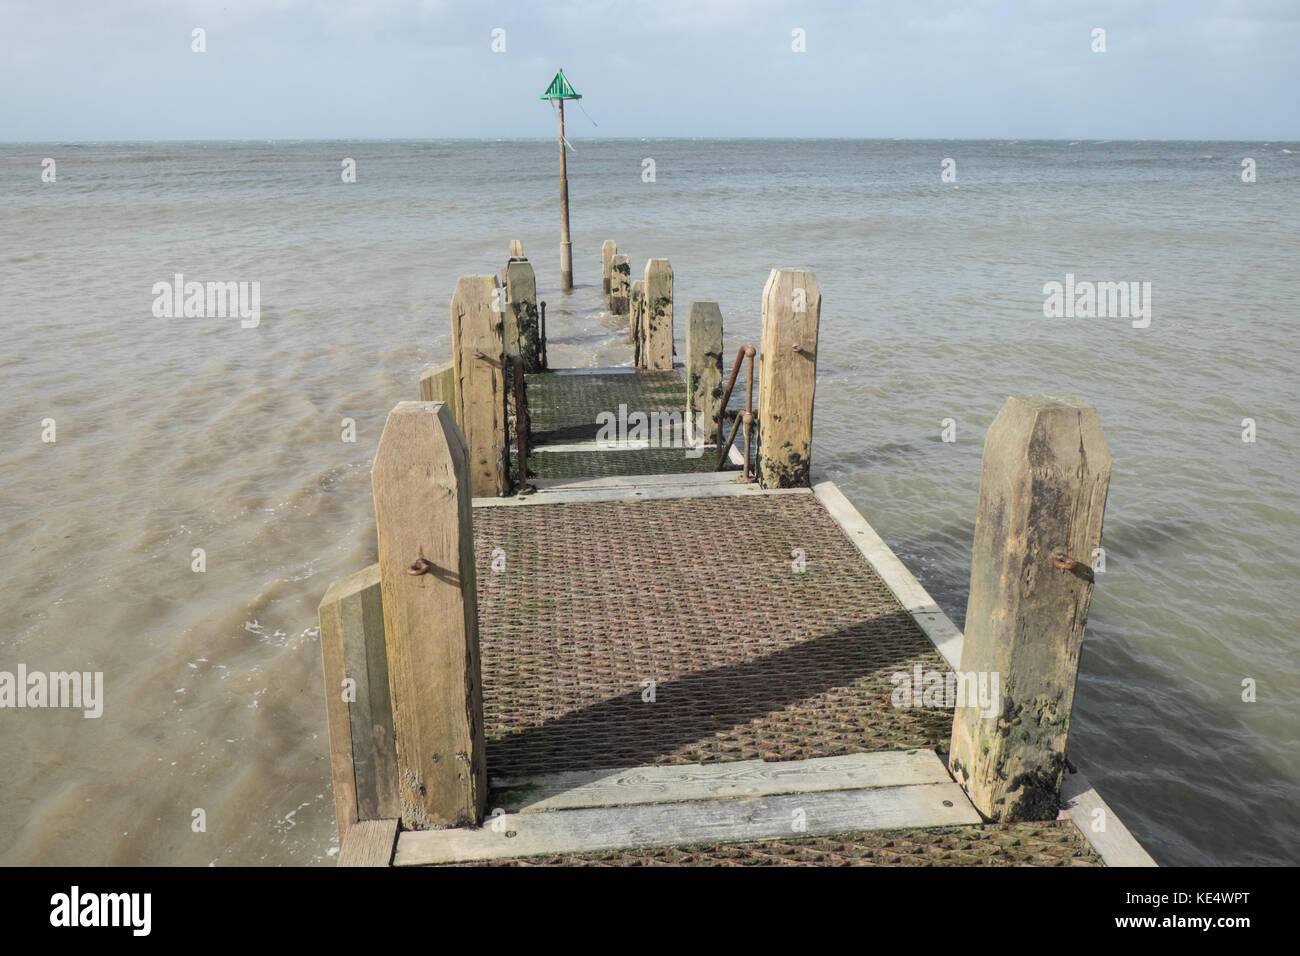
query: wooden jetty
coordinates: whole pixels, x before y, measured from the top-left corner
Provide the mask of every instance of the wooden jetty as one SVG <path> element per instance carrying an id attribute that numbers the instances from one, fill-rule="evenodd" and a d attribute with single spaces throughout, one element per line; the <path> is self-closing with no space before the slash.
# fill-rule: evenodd
<path id="1" fill-rule="evenodd" d="M 774 269 L 762 293 L 759 346 L 740 345 L 725 377 L 722 317 L 715 303 L 695 302 L 675 314 L 670 263 L 652 258 L 629 290 L 630 263 L 609 240 L 601 255 L 611 313 L 630 313 L 628 367 L 548 370 L 531 266 L 513 242 L 504 291 L 495 275 L 461 277 L 452 300 L 453 361 L 420 377 L 419 401 L 401 402 L 390 413 L 374 459 L 373 480 L 379 563 L 331 584 L 319 608 L 340 865 L 734 864 L 1155 865 L 1065 751 L 1111 462 L 1094 409 L 1067 397 L 1011 397 L 989 430 L 983 461 L 966 634 L 955 626 L 811 457 L 821 293 L 811 270 Z M 686 316 L 685 363 L 673 364 L 673 315 Z"/>

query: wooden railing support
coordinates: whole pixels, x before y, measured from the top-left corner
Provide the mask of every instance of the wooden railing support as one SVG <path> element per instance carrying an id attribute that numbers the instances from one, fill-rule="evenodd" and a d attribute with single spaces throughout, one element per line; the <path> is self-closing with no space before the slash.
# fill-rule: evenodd
<path id="1" fill-rule="evenodd" d="M 505 349 L 507 355 L 518 355 L 522 360 L 525 372 L 531 373 L 542 371 L 539 318 L 534 270 L 527 259 L 509 262 L 506 268 L 506 292 L 508 303 L 505 322 Z"/>
<path id="2" fill-rule="evenodd" d="M 509 490 L 506 401 L 505 357 L 503 331 L 503 316 L 508 306 L 494 276 L 461 276 L 450 304 L 456 387 L 456 412 L 453 419 L 458 423 L 469 451 L 470 481 L 473 496 L 504 496 Z"/>
<path id="3" fill-rule="evenodd" d="M 719 407 L 722 393 L 723 357 L 723 319 L 718 303 L 711 301 L 692 301 L 688 307 L 686 339 L 687 417 L 687 437 L 692 444 L 717 444 L 720 437 Z"/>
<path id="4" fill-rule="evenodd" d="M 405 829 L 481 824 L 486 800 L 483 717 L 468 449 L 445 403 L 401 402 L 389 413 L 375 458 L 372 472 L 386 656 L 393 717 L 400 818 Z"/>
<path id="5" fill-rule="evenodd" d="M 611 261 L 617 250 L 615 241 L 607 238 L 602 245 L 602 292 L 608 301 L 611 291 Z"/>
<path id="6" fill-rule="evenodd" d="M 668 259 L 651 259 L 647 264 L 644 277 L 644 336 L 645 367 L 652 370 L 671 370 L 673 365 L 673 271 Z"/>
<path id="7" fill-rule="evenodd" d="M 954 714 L 949 768 L 983 816 L 995 822 L 1056 818 L 1079 659 L 1093 585 L 1092 560 L 1099 545 L 1112 460 L 1094 407 L 1070 399 L 1051 396 L 1015 396 L 1008 399 L 989 429 L 985 444 L 959 680 L 981 679 L 991 688 L 996 674 L 999 699 L 987 710 L 968 697 Z"/>
<path id="8" fill-rule="evenodd" d="M 758 419 L 759 437 L 758 478 L 763 488 L 803 487 L 809 485 L 813 417 L 821 294 L 814 272 L 800 269 L 772 269 L 762 297 L 762 329 L 759 353 L 759 392 Z"/>
<path id="9" fill-rule="evenodd" d="M 379 568 L 377 564 L 331 583 L 320 603 L 318 613 L 336 819 L 341 845 L 351 826 L 360 821 L 394 818 L 398 815 L 397 768 L 389 688 Z"/>
<path id="10" fill-rule="evenodd" d="M 454 410 L 456 405 L 455 394 L 455 375 L 454 362 L 448 362 L 429 369 L 422 373 L 419 382 L 419 401 L 440 401 L 448 403 Z"/>
<path id="11" fill-rule="evenodd" d="M 611 315 L 625 315 L 629 313 L 630 284 L 630 263 L 627 256 L 616 254 L 611 258 L 610 273 L 610 285 L 609 304 Z"/>

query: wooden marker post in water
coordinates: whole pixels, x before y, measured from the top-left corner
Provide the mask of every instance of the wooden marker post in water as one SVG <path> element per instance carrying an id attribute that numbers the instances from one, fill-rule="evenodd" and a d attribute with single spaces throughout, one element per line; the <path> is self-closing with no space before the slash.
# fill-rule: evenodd
<path id="1" fill-rule="evenodd" d="M 525 258 L 521 240 L 514 239 L 509 242 L 509 258 Z"/>
<path id="2" fill-rule="evenodd" d="M 989 687 L 986 711 L 967 689 L 964 705 L 955 710 L 949 767 L 982 815 L 995 822 L 1056 819 L 1081 645 L 1093 586 L 1092 560 L 1099 545 L 1112 460 L 1094 407 L 1071 399 L 1051 396 L 1016 396 L 1009 398 L 990 427 L 985 442 L 959 685 Z"/>
<path id="3" fill-rule="evenodd" d="M 458 281 L 451 305 L 452 336 L 456 386 L 456 412 L 454 419 L 462 429 L 469 452 L 470 485 L 473 496 L 502 496 L 509 491 L 508 450 L 506 432 L 506 395 L 503 334 L 505 297 L 494 276 L 462 276 Z"/>
<path id="4" fill-rule="evenodd" d="M 759 436 L 758 479 L 763 488 L 807 487 L 810 479 L 810 460 L 821 294 L 814 272 L 800 269 L 772 269 L 764 288 L 762 302 L 762 326 L 759 360 Z"/>
<path id="5" fill-rule="evenodd" d="M 719 407 L 722 395 L 723 357 L 723 319 L 718 303 L 710 301 L 692 301 L 689 306 L 686 325 L 687 432 L 688 442 L 703 444 L 717 444 L 720 437 Z"/>
<path id="6" fill-rule="evenodd" d="M 602 291 L 608 300 L 611 293 L 611 260 L 617 251 L 615 241 L 606 239 L 602 246 Z"/>
<path id="7" fill-rule="evenodd" d="M 571 291 L 573 287 L 571 243 L 570 241 L 566 143 L 564 121 L 564 101 L 569 99 L 576 100 L 582 98 L 572 87 L 561 69 L 556 75 L 547 90 L 538 98 L 553 101 L 558 109 L 560 164 L 561 242 L 561 287 L 563 291 Z"/>
<path id="8" fill-rule="evenodd" d="M 543 371 L 540 342 L 540 330 L 534 270 L 528 260 L 510 261 L 507 266 L 506 273 L 508 308 L 505 321 L 507 354 L 520 356 L 526 373 Z"/>
<path id="9" fill-rule="evenodd" d="M 482 823 L 486 799 L 484 741 L 469 465 L 467 449 L 446 403 L 401 402 L 389 413 L 375 458 L 372 474 L 389 687 L 393 706 L 400 818 L 406 829 L 424 829 L 434 826 L 470 826 Z"/>
<path id="10" fill-rule="evenodd" d="M 629 314 L 630 284 L 630 264 L 627 256 L 615 254 L 611 259 L 610 268 L 610 284 L 609 305 L 611 314 L 616 315 Z M 629 341 L 633 340 L 631 335 Z"/>
<path id="11" fill-rule="evenodd" d="M 399 816 L 398 777 L 389 687 L 379 568 L 377 564 L 331 583 L 321 601 L 318 610 L 336 819 L 341 843 L 352 824 L 365 820 L 395 819 Z"/>
<path id="12" fill-rule="evenodd" d="M 634 366 L 638 368 L 646 368 L 645 329 L 645 299 L 644 290 L 645 284 L 643 279 L 638 279 L 631 282 L 630 287 L 629 323 L 632 330 L 632 336 L 634 348 Z"/>
<path id="13" fill-rule="evenodd" d="M 651 259 L 647 264 L 644 281 L 644 307 L 646 368 L 654 370 L 671 370 L 673 366 L 673 272 L 668 259 Z"/>

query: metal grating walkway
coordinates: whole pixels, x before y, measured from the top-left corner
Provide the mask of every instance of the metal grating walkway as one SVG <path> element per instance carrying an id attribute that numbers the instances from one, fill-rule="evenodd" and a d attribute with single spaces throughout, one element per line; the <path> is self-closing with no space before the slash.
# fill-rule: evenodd
<path id="1" fill-rule="evenodd" d="M 655 413 L 685 414 L 686 386 L 678 371 L 630 370 L 626 373 L 600 372 L 579 375 L 536 372 L 525 377 L 531 426 L 529 478 L 538 479 L 713 472 L 717 449 L 705 449 L 702 454 L 687 454 L 688 449 L 673 447 L 602 449 L 595 446 L 601 414 L 610 413 L 617 419 L 622 405 L 628 415 L 638 412 L 647 416 Z M 566 446 L 564 451 L 548 451 L 545 446 Z M 589 448 L 572 447 L 590 444 Z"/>
<path id="2" fill-rule="evenodd" d="M 665 764 L 692 764 L 757 759 L 787 761 L 864 752 L 927 749 L 946 754 L 952 723 L 951 710 L 893 707 L 891 674 L 915 668 L 946 673 L 948 665 L 816 496 L 808 492 L 692 498 L 692 483 L 677 498 L 534 501 L 522 506 L 474 508 L 483 691 L 489 777 Z M 685 845 L 502 859 L 487 865 L 677 866 L 696 865 L 753 866 L 1103 866 L 1072 822 L 958 826 L 700 845 Z M 685 385 L 677 371 L 527 376 L 533 444 L 579 446 L 594 441 L 602 411 L 682 411 Z M 530 455 L 532 478 L 655 475 L 712 470 L 715 451 L 691 460 L 679 449 L 602 450 L 574 447 Z M 792 551 L 804 552 L 805 571 L 793 571 Z"/>
<path id="3" fill-rule="evenodd" d="M 925 671 L 948 669 L 934 648 L 812 493 L 744 497 L 572 503 L 475 509 L 481 651 L 489 775 L 747 759 L 790 760 L 877 750 L 947 748 L 952 712 L 892 707 L 890 675 L 920 663 Z M 793 572 L 791 551 L 805 550 L 806 571 Z M 506 571 L 491 571 L 492 552 L 504 551 Z M 654 703 L 642 701 L 646 681 L 654 681 Z"/>

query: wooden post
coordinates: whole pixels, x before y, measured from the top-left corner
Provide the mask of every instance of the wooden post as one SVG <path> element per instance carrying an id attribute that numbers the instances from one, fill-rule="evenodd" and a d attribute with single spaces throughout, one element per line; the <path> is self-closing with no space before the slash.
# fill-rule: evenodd
<path id="1" fill-rule="evenodd" d="M 398 777 L 387 668 L 379 568 L 377 564 L 331 583 L 318 609 L 336 819 L 341 845 L 351 825 L 360 821 L 398 817 Z"/>
<path id="2" fill-rule="evenodd" d="M 562 224 L 561 243 L 561 291 L 571 291 L 573 287 L 571 246 L 569 224 L 569 211 L 566 146 L 564 124 L 564 98 L 555 101 L 558 106 L 560 165 L 560 195 Z"/>
<path id="3" fill-rule="evenodd" d="M 439 401 L 446 402 L 455 410 L 455 379 L 454 362 L 448 362 L 429 369 L 422 373 L 419 382 L 419 401 Z"/>
<path id="4" fill-rule="evenodd" d="M 718 303 L 711 301 L 692 301 L 688 309 L 686 339 L 687 403 L 687 440 L 694 444 L 717 444 L 720 437 L 719 407 L 722 395 L 723 355 L 723 319 Z"/>
<path id="5" fill-rule="evenodd" d="M 509 307 L 505 319 L 505 345 L 507 355 L 518 355 L 522 360 L 525 372 L 531 373 L 543 370 L 540 345 L 539 317 L 537 304 L 535 274 L 531 265 L 527 260 L 510 261 L 507 267 L 506 289 Z"/>
<path id="6" fill-rule="evenodd" d="M 517 239 L 512 239 L 509 244 L 509 258 L 525 258 L 521 241 Z"/>
<path id="7" fill-rule="evenodd" d="M 1070 399 L 1051 396 L 1009 397 L 991 426 L 985 442 L 959 685 L 975 676 L 996 699 L 985 710 L 969 696 L 954 714 L 949 767 L 984 817 L 997 822 L 1056 819 L 1081 645 L 1093 586 L 1093 550 L 1099 546 L 1112 460 L 1094 407 Z"/>
<path id="8" fill-rule="evenodd" d="M 629 314 L 630 280 L 630 263 L 627 256 L 616 254 L 611 258 L 610 269 L 610 280 L 609 305 L 611 314 L 616 315 Z"/>
<path id="9" fill-rule="evenodd" d="M 809 483 L 818 336 L 821 298 L 818 282 L 812 270 L 772 269 L 764 288 L 762 303 L 762 326 L 759 360 L 759 400 L 758 407 L 759 441 L 758 479 L 763 488 L 806 487 Z"/>
<path id="10" fill-rule="evenodd" d="M 372 473 L 389 684 L 393 708 L 401 819 L 405 829 L 476 825 L 482 821 L 486 800 L 483 717 L 480 674 L 476 589 L 468 451 L 445 403 L 401 402 L 389 413 L 375 458 Z"/>
<path id="11" fill-rule="evenodd" d="M 646 368 L 659 370 L 671 370 L 673 366 L 673 271 L 667 259 L 650 259 L 646 266 L 644 283 L 645 337 Z"/>
<path id="12" fill-rule="evenodd" d="M 602 246 L 602 293 L 608 298 L 611 294 L 611 262 L 613 257 L 617 252 L 615 240 L 605 240 Z"/>
<path id="13" fill-rule="evenodd" d="M 508 450 L 506 432 L 506 396 L 503 335 L 504 290 L 500 289 L 494 276 L 462 276 L 458 281 L 451 305 L 453 347 L 456 387 L 456 412 L 454 419 L 462 429 L 470 454 L 470 482 L 473 496 L 505 496 L 509 487 Z"/>
<path id="14" fill-rule="evenodd" d="M 634 347 L 634 366 L 638 368 L 646 368 L 644 308 L 645 297 L 644 292 L 645 284 L 643 278 L 631 282 L 630 289 L 629 322 L 631 328 Z"/>

